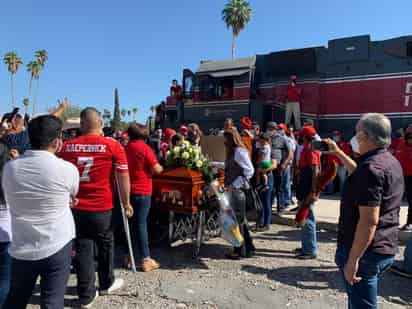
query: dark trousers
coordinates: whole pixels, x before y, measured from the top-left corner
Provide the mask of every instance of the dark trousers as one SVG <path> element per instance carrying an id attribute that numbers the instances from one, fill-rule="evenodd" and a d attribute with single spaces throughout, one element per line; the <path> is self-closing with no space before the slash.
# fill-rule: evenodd
<path id="1" fill-rule="evenodd" d="M 408 203 L 408 209 L 407 224 L 412 224 L 412 176 L 406 176 L 405 179 L 405 191 Z"/>
<path id="2" fill-rule="evenodd" d="M 281 189 L 282 179 L 282 175 L 280 170 L 278 169 L 277 169 L 273 171 L 273 183 L 272 200 L 271 200 L 273 205 L 276 199 L 277 211 L 279 212 L 281 211 L 280 198 Z"/>
<path id="3" fill-rule="evenodd" d="M 10 245 L 10 242 L 0 242 L 0 307 L 1 309 L 7 297 L 10 288 L 11 270 L 11 258 L 8 252 L 8 249 Z"/>
<path id="4" fill-rule="evenodd" d="M 134 211 L 134 215 L 130 220 L 131 236 L 133 244 L 134 251 L 139 253 L 141 259 L 149 258 L 150 254 L 148 237 L 147 224 L 147 220 L 149 213 L 151 205 L 151 195 L 131 195 L 131 203 L 133 207 Z"/>
<path id="5" fill-rule="evenodd" d="M 232 201 L 231 199 L 232 206 L 235 211 L 238 222 L 240 229 L 240 231 L 244 239 L 244 244 L 240 247 L 234 249 L 234 252 L 242 256 L 246 256 L 248 253 L 256 251 L 248 228 L 246 216 L 246 198 L 245 193 L 241 190 L 234 190 L 232 194 Z"/>
<path id="6" fill-rule="evenodd" d="M 91 212 L 85 211 L 73 210 L 73 214 L 75 222 L 77 237 L 75 241 L 76 254 L 77 288 L 79 299 L 81 304 L 87 304 L 93 299 L 96 293 L 95 279 L 95 269 L 94 265 L 95 259 L 95 246 L 97 249 L 97 261 L 98 265 L 97 269 L 99 282 L 99 286 L 101 290 L 106 290 L 114 283 L 114 240 L 112 226 L 112 211 Z"/>
<path id="7" fill-rule="evenodd" d="M 40 287 L 41 291 L 40 302 L 41 309 L 64 309 L 64 296 L 68 279 L 70 272 L 72 241 L 71 241 L 63 247 L 63 248 L 53 255 L 47 258 L 35 261 L 12 259 L 11 289 L 3 309 L 22 309 L 26 308 L 32 294 L 33 289 L 38 277 L 41 276 Z"/>

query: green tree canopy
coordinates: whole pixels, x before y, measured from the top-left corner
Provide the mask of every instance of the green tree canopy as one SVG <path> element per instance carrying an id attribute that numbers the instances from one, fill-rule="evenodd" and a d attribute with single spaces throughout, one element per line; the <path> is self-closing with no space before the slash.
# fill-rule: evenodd
<path id="1" fill-rule="evenodd" d="M 252 10 L 249 2 L 245 0 L 229 0 L 225 7 L 222 11 L 222 19 L 226 24 L 227 28 L 232 28 L 232 59 L 236 58 L 235 57 L 235 50 L 236 40 L 240 33 L 246 26 L 250 21 L 252 17 Z"/>

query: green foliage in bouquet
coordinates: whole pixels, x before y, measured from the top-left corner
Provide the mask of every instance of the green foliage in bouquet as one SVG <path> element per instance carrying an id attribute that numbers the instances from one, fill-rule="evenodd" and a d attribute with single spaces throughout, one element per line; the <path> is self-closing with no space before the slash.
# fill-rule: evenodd
<path id="1" fill-rule="evenodd" d="M 191 145 L 189 141 L 183 141 L 180 145 L 176 146 L 172 149 L 167 152 L 167 158 L 166 167 L 179 167 L 183 166 L 193 170 L 197 170 L 201 172 L 203 176 L 203 180 L 207 183 L 211 183 L 215 178 L 211 164 L 210 160 L 205 156 L 201 152 L 200 147 Z"/>

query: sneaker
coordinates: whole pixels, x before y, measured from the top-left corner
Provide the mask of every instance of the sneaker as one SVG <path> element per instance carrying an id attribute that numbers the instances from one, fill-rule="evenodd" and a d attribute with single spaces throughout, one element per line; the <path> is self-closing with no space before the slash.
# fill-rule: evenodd
<path id="1" fill-rule="evenodd" d="M 295 257 L 301 260 L 310 260 L 315 259 L 318 257 L 315 255 L 311 255 L 302 253 L 298 255 Z"/>
<path id="2" fill-rule="evenodd" d="M 392 272 L 403 277 L 410 278 L 412 278 L 412 273 L 408 272 L 401 267 L 396 265 L 392 265 L 390 269 Z"/>
<path id="3" fill-rule="evenodd" d="M 149 272 L 160 268 L 160 264 L 154 260 L 150 258 L 145 260 L 142 265 L 142 268 L 144 272 Z"/>
<path id="4" fill-rule="evenodd" d="M 302 254 L 302 248 L 297 248 L 293 250 L 293 253 L 298 255 Z"/>
<path id="5" fill-rule="evenodd" d="M 106 290 L 102 290 L 100 291 L 100 295 L 109 295 L 113 293 L 113 292 L 122 288 L 124 284 L 124 280 L 120 278 L 116 278 L 112 285 Z"/>
<path id="6" fill-rule="evenodd" d="M 412 224 L 406 224 L 399 230 L 404 231 L 412 231 Z"/>
<path id="7" fill-rule="evenodd" d="M 295 207 L 291 209 L 290 208 L 289 212 L 297 212 L 299 209 L 299 207 Z"/>
<path id="8" fill-rule="evenodd" d="M 96 291 L 95 296 L 89 303 L 85 304 L 81 304 L 80 308 L 84 309 L 91 308 L 92 308 L 93 305 L 97 299 L 99 295 L 98 291 Z"/>
<path id="9" fill-rule="evenodd" d="M 260 229 L 260 231 L 265 232 L 270 230 L 270 226 L 269 225 L 265 225 L 261 227 L 263 228 Z"/>

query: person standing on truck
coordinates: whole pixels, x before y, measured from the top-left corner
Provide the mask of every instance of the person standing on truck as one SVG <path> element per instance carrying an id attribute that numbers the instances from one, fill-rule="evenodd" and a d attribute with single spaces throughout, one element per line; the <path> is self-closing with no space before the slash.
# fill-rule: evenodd
<path id="1" fill-rule="evenodd" d="M 298 131 L 301 127 L 301 118 L 300 105 L 302 90 L 298 87 L 296 82 L 297 78 L 294 74 L 290 78 L 290 84 L 287 88 L 286 101 L 286 107 L 285 124 L 289 126 L 293 124 L 291 124 L 292 114 L 294 119 L 294 126 Z"/>

